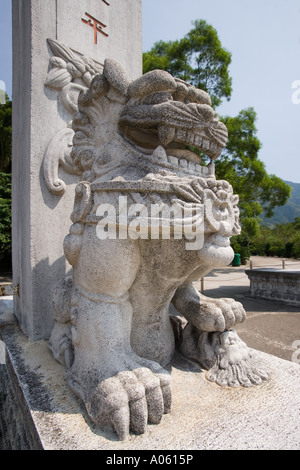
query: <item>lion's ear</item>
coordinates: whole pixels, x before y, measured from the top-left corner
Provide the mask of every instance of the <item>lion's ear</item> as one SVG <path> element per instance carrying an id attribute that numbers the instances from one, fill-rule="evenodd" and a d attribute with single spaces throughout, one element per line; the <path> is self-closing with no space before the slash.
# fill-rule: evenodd
<path id="1" fill-rule="evenodd" d="M 125 70 L 119 62 L 113 59 L 106 59 L 104 63 L 104 69 L 103 73 L 106 79 L 108 80 L 109 84 L 120 92 L 125 96 L 127 93 L 128 88 L 131 82 L 131 80 Z"/>

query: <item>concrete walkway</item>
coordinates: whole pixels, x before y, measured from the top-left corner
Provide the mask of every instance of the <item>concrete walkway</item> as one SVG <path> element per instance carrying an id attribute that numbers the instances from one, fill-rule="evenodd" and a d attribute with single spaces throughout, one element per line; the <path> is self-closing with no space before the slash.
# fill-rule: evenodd
<path id="1" fill-rule="evenodd" d="M 249 262 L 247 266 L 234 267 L 230 266 L 226 268 L 216 269 L 204 278 L 204 294 L 209 297 L 217 298 L 224 297 L 230 297 L 242 303 L 247 313 L 247 318 L 245 322 L 235 326 L 235 329 L 248 346 L 273 355 L 286 360 L 300 363 L 300 309 L 297 307 L 292 307 L 282 303 L 265 300 L 251 298 L 246 295 L 249 293 L 250 283 L 248 277 L 244 271 L 249 268 Z M 282 259 L 278 258 L 261 257 L 255 256 L 251 258 L 253 268 L 275 268 L 282 269 Z M 300 270 L 300 260 L 285 259 L 285 269 Z M 297 345 L 296 341 L 299 341 L 298 346 L 299 352 L 297 356 Z M 199 289 L 202 287 L 199 282 Z"/>

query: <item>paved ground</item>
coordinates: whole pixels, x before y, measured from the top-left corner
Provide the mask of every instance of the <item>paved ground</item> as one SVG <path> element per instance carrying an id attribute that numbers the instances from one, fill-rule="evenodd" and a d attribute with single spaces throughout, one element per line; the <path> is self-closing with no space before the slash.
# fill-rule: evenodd
<path id="1" fill-rule="evenodd" d="M 204 280 L 204 294 L 210 297 L 230 297 L 242 303 L 247 313 L 247 318 L 245 322 L 236 326 L 235 328 L 241 338 L 246 342 L 248 346 L 290 361 L 295 360 L 300 360 L 300 348 L 297 359 L 297 354 L 293 354 L 298 350 L 294 342 L 298 340 L 300 346 L 300 308 L 296 307 L 290 307 L 282 303 L 265 300 L 251 298 L 247 296 L 250 285 L 249 279 L 245 273 L 245 269 L 249 269 L 249 263 L 248 266 L 232 267 L 232 266 L 222 269 L 217 269 L 211 272 Z M 252 257 L 251 260 L 254 268 L 261 268 L 266 267 L 282 269 L 282 260 L 278 258 Z M 285 269 L 296 269 L 300 271 L 300 260 L 293 260 L 287 259 L 285 262 Z"/>
<path id="2" fill-rule="evenodd" d="M 235 329 L 248 346 L 289 361 L 296 360 L 300 362 L 300 348 L 298 349 L 299 353 L 294 354 L 298 346 L 294 344 L 296 340 L 300 346 L 300 308 L 294 307 L 290 307 L 284 304 L 267 300 L 254 299 L 247 296 L 250 284 L 248 277 L 245 273 L 245 269 L 249 269 L 249 264 L 247 266 L 234 267 L 230 266 L 226 268 L 213 270 L 204 280 L 204 294 L 210 297 L 230 297 L 242 303 L 247 313 L 247 318 L 245 322 L 236 326 Z M 282 260 L 278 258 L 251 257 L 253 268 L 265 267 L 282 268 Z M 295 260 L 287 259 L 285 262 L 285 269 L 296 269 L 300 270 L 300 260 Z M 0 273 L 0 282 L 11 282 L 11 277 L 10 273 Z"/>

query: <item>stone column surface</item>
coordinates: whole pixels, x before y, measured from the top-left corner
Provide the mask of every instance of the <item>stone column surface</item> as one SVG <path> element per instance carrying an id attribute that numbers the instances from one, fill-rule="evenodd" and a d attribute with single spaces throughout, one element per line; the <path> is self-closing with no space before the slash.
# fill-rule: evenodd
<path id="1" fill-rule="evenodd" d="M 59 88 L 63 81 L 82 84 L 81 78 L 71 62 L 66 69 L 67 58 L 51 46 L 49 39 L 67 50 L 71 50 L 75 57 L 92 59 L 100 69 L 106 58 L 117 59 L 134 79 L 142 74 L 141 0 L 12 0 L 13 20 L 13 127 L 12 198 L 13 282 L 19 285 L 20 294 L 13 299 L 15 312 L 23 330 L 31 340 L 48 339 L 52 328 L 51 294 L 54 284 L 68 272 L 70 268 L 63 254 L 63 241 L 69 230 L 75 187 L 79 176 L 69 174 L 61 167 L 59 171 L 60 178 L 66 183 L 64 194 L 53 194 L 46 186 L 42 168 L 43 159 L 50 142 L 67 128 L 71 128 L 72 108 L 61 97 Z M 76 95 L 73 91 L 66 98 L 76 101 Z"/>

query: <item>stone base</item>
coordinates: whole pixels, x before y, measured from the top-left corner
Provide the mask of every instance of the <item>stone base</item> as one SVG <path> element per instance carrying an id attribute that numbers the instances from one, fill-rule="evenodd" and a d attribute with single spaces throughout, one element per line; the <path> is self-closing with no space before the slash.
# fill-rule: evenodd
<path id="1" fill-rule="evenodd" d="M 270 300 L 283 303 L 292 306 L 300 306 L 300 271 L 292 270 L 260 268 L 262 269 L 251 269 L 245 271 L 250 281 L 250 291 L 249 296 L 260 299 Z"/>
<path id="2" fill-rule="evenodd" d="M 120 442 L 114 432 L 109 429 L 101 429 L 91 423 L 83 406 L 66 384 L 64 368 L 54 360 L 47 346 L 47 341 L 29 342 L 17 325 L 9 325 L 1 328 L 0 333 L 6 346 L 6 356 L 0 367 L 0 430 L 2 434 L 2 449 L 88 450 L 109 450 L 122 452 L 124 450 L 197 450 L 300 449 L 300 424 L 299 419 L 300 397 L 300 365 L 259 352 L 261 358 L 271 369 L 272 377 L 269 382 L 257 387 L 235 389 L 223 388 L 206 380 L 204 371 L 176 356 L 174 360 L 172 372 L 173 396 L 172 412 L 164 416 L 160 425 L 149 425 L 145 435 L 131 435 L 127 441 Z"/>

